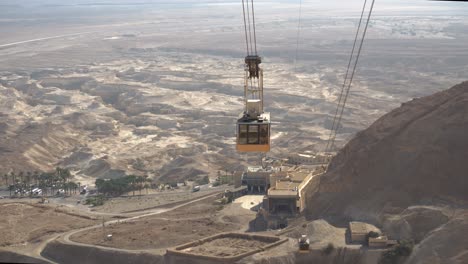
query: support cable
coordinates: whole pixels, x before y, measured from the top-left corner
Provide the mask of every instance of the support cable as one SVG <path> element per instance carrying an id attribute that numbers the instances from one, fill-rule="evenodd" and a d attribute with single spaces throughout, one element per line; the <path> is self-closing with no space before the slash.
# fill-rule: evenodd
<path id="1" fill-rule="evenodd" d="M 337 121 L 338 114 L 340 110 L 340 107 L 342 103 L 343 96 L 347 82 L 348 78 L 349 71 L 351 66 L 354 55 L 356 44 L 359 37 L 359 33 L 361 28 L 362 22 L 364 15 L 365 9 L 367 4 L 367 0 L 365 0 L 364 3 L 360 17 L 352 49 L 348 63 L 346 72 L 345 76 L 339 97 L 339 98 L 336 110 L 334 116 L 333 120 L 332 125 L 326 147 L 326 153 L 330 150 L 332 146 L 330 144 L 332 140 L 332 138 L 336 137 L 336 131 L 338 126 Z"/>
<path id="2" fill-rule="evenodd" d="M 255 17 L 255 16 L 253 0 L 251 0 L 252 15 L 253 25 L 254 40 L 255 54 L 256 55 L 258 55 L 257 52 L 256 34 Z"/>
<path id="3" fill-rule="evenodd" d="M 299 46 L 300 31 L 301 27 L 302 9 L 302 0 L 300 0 L 299 7 L 299 15 L 298 28 L 297 32 L 296 49 L 295 55 L 294 68 L 295 73 L 297 69 L 298 52 Z"/>
<path id="4" fill-rule="evenodd" d="M 251 30 L 250 13 L 249 2 L 250 1 L 246 0 L 247 12 L 248 32 L 249 30 L 249 41 L 251 49 L 251 53 L 253 53 L 252 36 L 252 32 L 251 34 L 252 28 Z"/>
<path id="5" fill-rule="evenodd" d="M 245 11 L 245 5 L 244 0 L 242 0 L 243 14 L 244 24 L 245 32 L 245 36 L 247 51 L 247 55 L 250 55 L 249 45 L 248 40 L 247 29 L 247 25 Z"/>
<path id="6" fill-rule="evenodd" d="M 338 119 L 338 124 L 341 122 L 343 113 L 344 111 L 344 107 L 346 103 L 349 93 L 352 83 L 355 73 L 359 59 L 363 45 L 367 31 L 373 8 L 375 1 L 376 0 L 373 0 L 372 3 L 371 8 L 369 12 L 366 24 L 363 35 L 358 52 L 356 59 L 351 77 L 347 88 L 346 93 L 340 115 Z M 333 139 L 331 148 L 332 148 L 336 137 L 336 135 L 339 129 L 339 127 L 336 128 L 335 136 Z"/>
<path id="7" fill-rule="evenodd" d="M 359 47 L 353 67 L 349 81 L 349 82 L 346 88 L 347 79 L 349 73 L 349 69 L 354 53 L 356 43 L 358 35 L 361 25 L 364 11 L 366 6 L 367 0 L 366 0 L 363 7 L 363 11 L 361 14 L 361 18 L 360 22 L 354 43 L 353 47 L 353 51 L 350 58 L 350 62 L 348 63 L 348 67 L 343 87 L 340 96 L 339 101 L 335 115 L 333 124 L 332 129 L 330 133 L 330 137 L 327 143 L 326 150 L 325 152 L 329 152 L 333 148 L 337 133 L 339 129 L 339 125 L 341 122 L 347 100 L 354 77 L 359 59 L 362 49 L 363 45 L 374 6 L 375 0 L 373 0 L 370 8 L 362 37 L 360 41 Z M 344 91 L 345 93 L 344 98 L 343 95 Z M 337 115 L 339 111 L 341 114 Z"/>

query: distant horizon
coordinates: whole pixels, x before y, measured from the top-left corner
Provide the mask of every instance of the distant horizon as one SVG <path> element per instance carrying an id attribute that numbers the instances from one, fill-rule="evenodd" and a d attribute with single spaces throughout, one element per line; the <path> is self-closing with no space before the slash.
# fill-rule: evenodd
<path id="1" fill-rule="evenodd" d="M 185 5 L 228 5 L 241 4 L 241 0 L 207 0 L 203 1 L 191 0 L 170 1 L 164 0 L 160 1 L 150 0 L 143 0 L 135 2 L 124 0 L 100 0 L 96 1 L 84 0 L 73 0 L 65 2 L 58 0 L 47 0 L 43 1 L 35 0 L 7 0 L 0 2 L 0 6 L 15 8 L 56 7 L 80 7 L 99 6 L 103 7 L 107 6 L 111 7 L 126 6 L 141 6 L 164 5 L 170 6 Z M 398 0 L 394 1 L 390 0 L 380 0 L 375 2 L 376 12 L 381 11 L 406 11 L 410 10 L 417 11 L 429 10 L 438 11 L 451 11 L 457 14 L 463 13 L 468 15 L 468 7 L 467 3 L 442 1 L 442 2 L 423 0 L 406 1 Z M 328 9 L 326 10 L 334 9 L 337 11 L 354 9 L 361 10 L 364 0 L 350 0 L 346 1 L 338 0 L 330 0 L 326 1 L 320 0 L 309 0 L 307 1 L 302 1 L 302 7 L 306 9 L 311 8 L 321 10 Z M 280 7 L 280 5 L 287 5 L 290 7 L 296 5 L 299 7 L 300 0 L 279 0 L 277 1 L 267 0 L 254 1 L 254 4 L 261 5 L 268 5 L 272 7 Z M 372 0 L 367 0 L 369 5 Z M 3 16 L 0 13 L 0 18 Z"/>

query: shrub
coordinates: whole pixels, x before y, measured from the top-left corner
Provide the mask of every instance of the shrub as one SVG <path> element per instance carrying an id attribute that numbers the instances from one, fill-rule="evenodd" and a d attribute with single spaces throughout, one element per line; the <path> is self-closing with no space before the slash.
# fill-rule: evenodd
<path id="1" fill-rule="evenodd" d="M 367 238 L 376 238 L 380 236 L 380 235 L 379 233 L 374 231 L 370 231 L 367 235 Z"/>
<path id="2" fill-rule="evenodd" d="M 205 176 L 200 179 L 200 178 L 196 180 L 196 183 L 199 185 L 204 185 L 209 183 L 209 178 L 206 174 Z"/>
<path id="3" fill-rule="evenodd" d="M 229 203 L 229 199 L 226 197 L 224 197 L 220 199 L 220 204 L 224 205 Z"/>
<path id="4" fill-rule="evenodd" d="M 86 205 L 100 206 L 104 204 L 104 196 L 100 195 L 96 196 L 90 197 L 88 197 L 85 202 Z"/>
<path id="5" fill-rule="evenodd" d="M 325 255 L 329 255 L 333 252 L 335 248 L 333 244 L 334 243 L 328 243 L 328 245 L 322 249 L 322 254 Z"/>
<path id="6" fill-rule="evenodd" d="M 380 234 L 379 233 L 374 231 L 370 231 L 367 235 L 366 233 L 365 243 L 367 246 L 369 243 L 368 244 L 369 238 L 376 238 L 380 236 Z"/>
<path id="7" fill-rule="evenodd" d="M 394 247 L 390 250 L 384 253 L 379 261 L 379 264 L 395 264 L 400 263 L 401 260 L 411 254 L 414 246 L 413 242 L 405 240 L 400 242 L 398 245 Z"/>
<path id="8" fill-rule="evenodd" d="M 217 181 L 213 182 L 213 185 L 211 186 L 216 187 L 222 184 L 220 182 L 219 180 L 215 180 Z"/>

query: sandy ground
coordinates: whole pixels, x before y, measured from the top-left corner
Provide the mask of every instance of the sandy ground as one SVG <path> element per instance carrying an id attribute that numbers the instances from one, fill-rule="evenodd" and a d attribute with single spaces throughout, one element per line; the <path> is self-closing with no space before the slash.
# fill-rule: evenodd
<path id="1" fill-rule="evenodd" d="M 217 191 L 217 189 L 208 190 L 197 192 L 185 191 L 181 190 L 157 192 L 152 194 L 146 195 L 139 195 L 138 191 L 134 197 L 129 194 L 129 196 L 112 198 L 106 201 L 104 205 L 93 208 L 92 207 L 92 211 L 101 212 L 111 213 L 128 212 L 153 208 L 158 206 L 162 206 L 171 204 L 204 196 Z"/>
<path id="2" fill-rule="evenodd" d="M 73 215 L 62 208 L 57 209 L 51 206 L 19 203 L 0 203 L 0 232 L 0 247 L 15 246 L 26 246 L 31 243 L 35 243 L 40 242 L 43 237 L 51 234 L 58 233 L 86 226 L 91 225 L 97 221 L 77 215 Z"/>
<path id="3" fill-rule="evenodd" d="M 185 243 L 223 232 L 232 231 L 245 231 L 249 221 L 255 217 L 255 212 L 243 208 L 238 204 L 220 205 L 215 202 L 215 199 L 208 199 L 186 206 L 180 208 L 176 210 L 132 222 L 114 224 L 109 226 L 104 229 L 97 229 L 92 232 L 83 232 L 73 235 L 70 239 L 77 242 L 93 244 L 111 247 L 130 249 L 157 249 L 175 246 L 179 244 Z M 104 235 L 112 234 L 112 240 L 108 241 L 104 239 Z"/>
<path id="4" fill-rule="evenodd" d="M 262 203 L 264 196 L 265 195 L 246 195 L 236 199 L 233 203 L 236 204 L 240 204 L 241 207 L 245 209 L 250 210 L 255 207 Z"/>
<path id="5" fill-rule="evenodd" d="M 221 238 L 190 248 L 183 250 L 183 251 L 202 255 L 223 257 L 234 256 L 242 254 L 256 249 L 268 245 L 268 242 L 247 239 L 237 238 Z"/>

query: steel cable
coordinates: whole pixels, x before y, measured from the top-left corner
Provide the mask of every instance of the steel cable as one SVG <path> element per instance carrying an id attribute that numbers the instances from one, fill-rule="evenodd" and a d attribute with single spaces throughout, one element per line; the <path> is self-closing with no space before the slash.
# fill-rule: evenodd
<path id="1" fill-rule="evenodd" d="M 328 141 L 326 147 L 325 152 L 330 152 L 334 145 L 335 140 L 339 129 L 339 125 L 341 122 L 347 100 L 354 77 L 359 59 L 362 49 L 363 45 L 374 6 L 375 0 L 372 0 L 372 2 L 364 29 L 362 37 L 360 41 L 359 47 L 353 67 L 351 75 L 348 84 L 346 88 L 347 79 L 348 81 L 349 70 L 352 63 L 352 58 L 354 57 L 354 53 L 360 29 L 362 22 L 363 15 L 367 4 L 367 0 L 365 0 L 358 28 L 354 42 L 352 51 L 348 65 L 345 78 L 339 98 L 339 102 L 338 103 Z M 344 92 L 344 97 L 342 96 Z"/>

